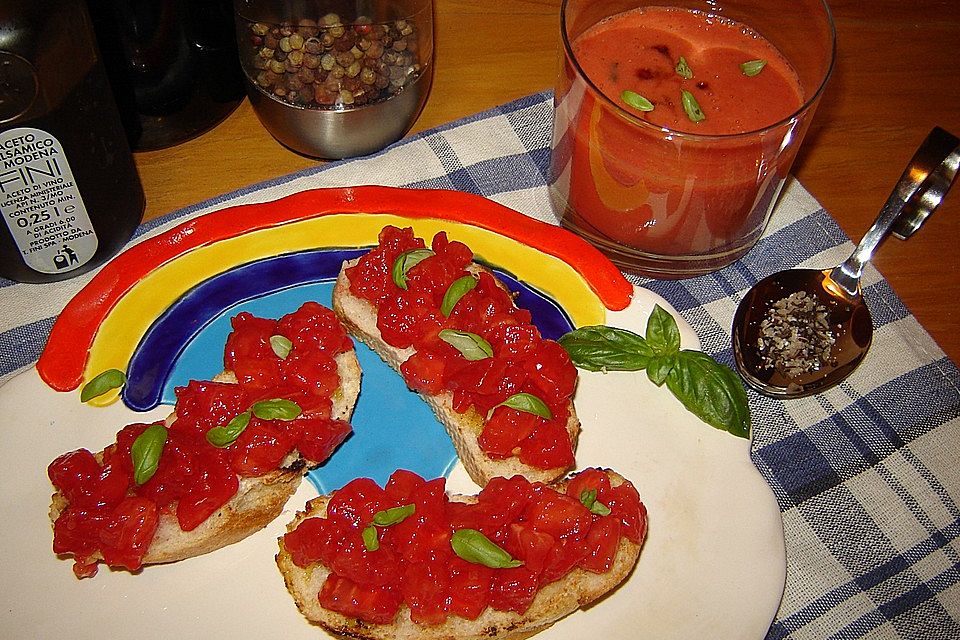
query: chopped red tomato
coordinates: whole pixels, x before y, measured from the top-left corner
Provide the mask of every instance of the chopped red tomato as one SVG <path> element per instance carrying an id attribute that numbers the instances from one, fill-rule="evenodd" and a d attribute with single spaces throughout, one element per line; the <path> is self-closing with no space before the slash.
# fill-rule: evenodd
<path id="1" fill-rule="evenodd" d="M 621 540 L 622 524 L 616 516 L 591 513 L 578 499 L 521 477 L 492 479 L 473 501 L 451 501 L 444 491 L 444 479 L 426 481 L 410 471 L 398 470 L 382 489 L 369 478 L 355 479 L 335 493 L 328 504 L 326 517 L 308 518 L 283 537 L 283 546 L 297 565 L 306 569 L 317 562 L 332 572 L 319 595 L 322 605 L 372 624 L 392 622 L 397 610 L 392 604 L 395 596 L 408 608 L 415 623 L 427 626 L 442 623 L 451 615 L 474 620 L 487 608 L 524 614 L 544 585 L 563 578 L 577 567 L 600 574 L 610 569 Z M 453 534 L 464 529 L 478 531 L 506 554 L 507 561 L 489 566 L 468 551 L 454 549 Z M 572 479 L 573 492 L 580 487 L 610 487 L 605 471 L 588 470 Z M 390 513 L 393 507 L 416 507 L 399 521 L 386 523 L 375 518 Z M 372 548 L 363 541 L 363 530 L 374 530 L 377 544 Z"/>
<path id="2" fill-rule="evenodd" d="M 332 311 L 316 303 L 308 303 L 277 321 L 242 312 L 230 320 L 233 329 L 225 345 L 224 362 L 237 376 L 239 384 L 196 380 L 176 389 L 175 421 L 166 429 L 162 448 L 152 475 L 138 484 L 134 482 L 133 444 L 151 424 L 131 424 L 117 432 L 116 442 L 105 449 L 101 460 L 84 449 L 59 456 L 47 469 L 51 481 L 68 503 L 54 524 L 55 552 L 74 555 L 76 575 L 84 578 L 96 574 L 98 554 L 109 565 L 138 569 L 152 540 L 160 514 L 176 514 L 181 530 L 192 531 L 236 495 L 240 476 L 260 476 L 277 469 L 294 449 L 311 462 L 323 462 L 350 433 L 350 424 L 330 418 L 331 396 L 340 384 L 334 356 L 352 348 L 352 342 Z M 249 412 L 258 401 L 284 398 L 298 404 L 301 414 L 293 420 L 251 418 L 235 439 L 206 440 L 211 429 L 222 429 Z M 288 346 L 277 336 L 290 340 Z"/>
<path id="3" fill-rule="evenodd" d="M 389 624 L 394 620 L 399 609 L 402 599 L 399 591 L 388 587 L 360 587 L 348 579 L 332 573 L 326 579 L 319 594 L 319 601 L 322 606 L 350 617 L 362 618 L 372 623 Z"/>
<path id="4" fill-rule="evenodd" d="M 473 408 L 481 417 L 516 393 L 534 394 L 556 413 L 566 411 L 576 383 L 576 371 L 565 351 L 557 343 L 544 339 L 532 323 L 530 312 L 514 305 L 512 294 L 499 284 L 489 271 L 466 272 L 474 256 L 467 246 L 449 239 L 443 231 L 435 235 L 431 245 L 432 253 L 407 268 L 400 283 L 394 280 L 394 266 L 401 253 L 426 246 L 422 240 L 413 236 L 412 229 L 383 228 L 379 245 L 359 259 L 357 265 L 347 270 L 351 293 L 373 302 L 377 313 L 377 326 L 385 342 L 398 348 L 414 347 L 416 352 L 400 368 L 410 389 L 432 395 L 451 392 L 455 411 L 462 414 Z M 570 439 L 551 428 L 530 430 L 530 419 L 500 422 L 483 431 L 479 445 L 488 456 L 497 459 L 519 456 L 523 463 L 542 469 L 572 466 L 573 454 Z M 470 358 L 437 337 L 441 329 L 454 329 L 472 335 L 487 358 L 473 353 Z M 446 309 L 443 304 L 454 282 L 465 277 L 475 278 L 476 284 L 448 300 Z"/>

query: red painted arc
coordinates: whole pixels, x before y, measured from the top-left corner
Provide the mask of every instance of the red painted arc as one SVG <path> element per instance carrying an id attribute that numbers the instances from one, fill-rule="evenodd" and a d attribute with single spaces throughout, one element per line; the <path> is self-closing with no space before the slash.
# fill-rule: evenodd
<path id="1" fill-rule="evenodd" d="M 475 226 L 519 241 L 563 260 L 582 276 L 604 305 L 610 310 L 622 310 L 628 305 L 634 288 L 610 261 L 591 245 L 564 229 L 542 222 L 487 199 L 468 193 L 449 190 L 403 189 L 376 185 L 303 191 L 274 201 L 229 207 L 197 217 L 124 251 L 107 264 L 67 305 L 54 324 L 48 343 L 37 364 L 38 375 L 52 388 L 61 392 L 76 389 L 81 383 L 88 352 L 99 327 L 119 300 L 153 269 L 193 249 L 250 232 L 326 215 L 359 212 L 393 214 L 414 218 L 441 218 Z"/>

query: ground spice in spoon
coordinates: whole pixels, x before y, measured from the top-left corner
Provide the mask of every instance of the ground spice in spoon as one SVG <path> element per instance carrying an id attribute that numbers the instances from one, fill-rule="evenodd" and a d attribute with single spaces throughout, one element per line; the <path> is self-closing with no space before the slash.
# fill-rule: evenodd
<path id="1" fill-rule="evenodd" d="M 760 325 L 758 344 L 762 364 L 766 369 L 774 368 L 786 378 L 794 378 L 817 371 L 831 362 L 831 353 L 835 338 L 829 324 L 829 310 L 806 292 L 798 291 L 776 301 L 767 312 Z"/>

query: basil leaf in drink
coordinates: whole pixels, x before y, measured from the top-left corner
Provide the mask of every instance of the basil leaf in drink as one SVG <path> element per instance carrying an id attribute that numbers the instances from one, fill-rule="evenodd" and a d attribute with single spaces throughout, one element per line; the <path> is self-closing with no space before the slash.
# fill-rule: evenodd
<path id="1" fill-rule="evenodd" d="M 552 413 L 546 403 L 536 396 L 525 392 L 520 392 L 510 396 L 502 402 L 495 406 L 488 412 L 487 419 L 489 420 L 497 408 L 503 406 L 527 413 L 533 414 L 548 420 L 552 418 Z"/>
<path id="2" fill-rule="evenodd" d="M 493 356 L 493 351 L 491 345 L 482 337 L 474 333 L 450 329 L 443 329 L 438 333 L 438 337 L 458 350 L 465 359 L 469 361 L 473 361 L 482 360 Z"/>
<path id="3" fill-rule="evenodd" d="M 655 107 L 648 99 L 637 93 L 629 90 L 624 90 L 620 96 L 622 101 L 629 106 L 640 111 L 647 112 L 653 111 Z"/>
<path id="4" fill-rule="evenodd" d="M 655 355 L 672 355 L 680 350 L 680 335 L 678 325 L 672 315 L 657 304 L 648 318 L 645 339 Z"/>
<path id="5" fill-rule="evenodd" d="M 695 123 L 700 122 L 706 119 L 706 117 L 693 94 L 689 90 L 681 90 L 681 102 L 688 119 Z"/>
<path id="6" fill-rule="evenodd" d="M 379 511 L 373 515 L 373 524 L 382 527 L 390 526 L 401 522 L 414 513 L 416 508 L 415 503 Z"/>
<path id="7" fill-rule="evenodd" d="M 283 335 L 272 335 L 269 339 L 272 350 L 280 359 L 285 359 L 289 354 L 293 346 L 291 341 Z"/>
<path id="8" fill-rule="evenodd" d="M 457 556 L 468 562 L 496 569 L 501 568 L 510 568 L 522 566 L 523 562 L 512 558 L 510 554 L 490 540 L 480 531 L 473 529 L 458 529 L 451 537 L 450 544 Z"/>
<path id="9" fill-rule="evenodd" d="M 300 406 L 296 403 L 287 399 L 278 398 L 256 402 L 251 408 L 253 415 L 260 419 L 267 420 L 283 420 L 287 421 L 292 420 L 298 417 L 302 411 Z"/>
<path id="10" fill-rule="evenodd" d="M 126 382 L 126 377 L 125 373 L 117 369 L 109 369 L 97 375 L 84 385 L 81 391 L 80 400 L 85 403 L 92 399 L 103 395 L 113 389 L 121 388 Z"/>
<path id="11" fill-rule="evenodd" d="M 361 534 L 364 545 L 367 551 L 375 551 L 379 549 L 379 544 L 378 533 L 376 529 L 372 524 L 363 529 Z"/>
<path id="12" fill-rule="evenodd" d="M 649 358 L 653 356 L 653 351 L 644 337 L 628 330 L 600 325 L 577 328 L 563 336 L 557 341 L 567 352 L 575 366 L 592 371 L 637 371 L 646 368 Z"/>
<path id="13" fill-rule="evenodd" d="M 734 371 L 701 352 L 684 350 L 677 354 L 674 365 L 666 379 L 667 386 L 686 408 L 706 423 L 739 437 L 748 438 L 751 426 L 749 407 L 745 389 Z"/>
<path id="14" fill-rule="evenodd" d="M 157 470 L 167 437 L 167 428 L 162 424 L 156 423 L 151 425 L 136 438 L 131 447 L 131 458 L 134 480 L 137 485 L 142 485 L 151 479 Z"/>
<path id="15" fill-rule="evenodd" d="M 681 77 L 685 79 L 689 79 L 693 77 L 693 73 L 684 57 L 680 56 L 675 68 L 676 73 Z"/>
<path id="16" fill-rule="evenodd" d="M 422 248 L 407 251 L 400 254 L 396 259 L 393 265 L 391 274 L 394 282 L 399 288 L 407 290 L 407 272 L 418 263 L 429 257 L 435 255 L 433 251 L 429 249 Z"/>
<path id="17" fill-rule="evenodd" d="M 750 77 L 758 75 L 766 65 L 768 61 L 761 59 L 755 59 L 750 61 L 742 62 L 739 66 L 743 75 Z"/>
<path id="18" fill-rule="evenodd" d="M 611 511 L 610 508 L 601 502 L 597 501 L 597 489 L 584 489 L 579 496 L 580 501 L 591 513 L 602 516 L 610 515 Z"/>
<path id="19" fill-rule="evenodd" d="M 456 305 L 464 295 L 477 286 L 478 280 L 470 274 L 459 278 L 451 283 L 444 295 L 440 308 L 441 312 L 445 317 L 449 317 Z"/>
<path id="20" fill-rule="evenodd" d="M 251 417 L 251 413 L 247 411 L 236 416 L 225 425 L 219 425 L 214 427 L 207 431 L 206 436 L 207 441 L 215 447 L 222 448 L 229 446 L 236 440 L 249 424 Z"/>

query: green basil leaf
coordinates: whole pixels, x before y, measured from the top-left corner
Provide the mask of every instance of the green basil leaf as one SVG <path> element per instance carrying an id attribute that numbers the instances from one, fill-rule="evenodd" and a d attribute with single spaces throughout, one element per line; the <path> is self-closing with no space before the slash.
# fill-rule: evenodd
<path id="1" fill-rule="evenodd" d="M 465 561 L 495 569 L 500 568 L 510 568 L 522 566 L 523 562 L 512 558 L 510 554 L 493 542 L 478 530 L 470 529 L 459 529 L 452 534 L 450 542 L 454 552 Z"/>
<path id="2" fill-rule="evenodd" d="M 677 354 L 669 355 L 658 355 L 651 358 L 646 371 L 649 379 L 658 387 L 663 385 L 667 378 L 670 372 L 675 366 Z"/>
<path id="3" fill-rule="evenodd" d="M 750 61 L 742 62 L 739 66 L 743 75 L 750 77 L 758 75 L 766 65 L 768 61 L 761 59 L 755 59 Z"/>
<path id="4" fill-rule="evenodd" d="M 699 122 L 705 120 L 706 117 L 693 94 L 689 91 L 684 89 L 685 90 L 681 90 L 681 99 L 682 105 L 687 116 L 692 122 Z"/>
<path id="5" fill-rule="evenodd" d="M 473 361 L 482 360 L 493 356 L 493 351 L 491 345 L 482 337 L 474 333 L 449 329 L 443 329 L 438 333 L 438 337 L 458 350 L 465 359 L 469 361 Z"/>
<path id="6" fill-rule="evenodd" d="M 298 404 L 288 399 L 277 398 L 256 402 L 251 408 L 253 415 L 260 419 L 267 420 L 274 420 L 276 419 L 288 421 L 297 418 L 300 414 L 302 410 Z"/>
<path id="7" fill-rule="evenodd" d="M 524 392 L 520 392 L 510 396 L 502 402 L 495 406 L 488 412 L 487 419 L 489 420 L 497 408 L 503 406 L 512 408 L 519 411 L 533 414 L 548 420 L 552 418 L 552 413 L 544 401 L 534 395 Z"/>
<path id="8" fill-rule="evenodd" d="M 671 355 L 677 353 L 680 349 L 680 335 L 677 323 L 671 314 L 657 304 L 648 319 L 646 329 L 646 340 L 655 355 Z"/>
<path id="9" fill-rule="evenodd" d="M 621 100 L 627 105 L 640 111 L 647 112 L 653 111 L 655 107 L 647 98 L 635 92 L 628 90 L 624 90 L 621 94 Z"/>
<path id="10" fill-rule="evenodd" d="M 693 77 L 693 73 L 684 57 L 681 56 L 678 61 L 675 67 L 676 73 L 681 77 L 685 79 L 689 79 Z"/>
<path id="11" fill-rule="evenodd" d="M 157 423 L 151 425 L 135 439 L 131 447 L 131 457 L 134 479 L 137 485 L 142 485 L 151 479 L 156 472 L 167 438 L 167 430 L 163 424 Z"/>
<path id="12" fill-rule="evenodd" d="M 637 371 L 646 368 L 649 358 L 653 356 L 653 351 L 644 337 L 628 330 L 598 325 L 578 328 L 561 337 L 558 342 L 567 352 L 575 366 L 592 371 Z"/>
<path id="13" fill-rule="evenodd" d="M 429 257 L 435 255 L 433 251 L 429 249 L 421 248 L 407 251 L 400 254 L 396 259 L 392 268 L 392 279 L 399 288 L 407 290 L 407 272 L 418 263 Z"/>
<path id="14" fill-rule="evenodd" d="M 235 442 L 240 435 L 247 427 L 251 419 L 251 413 L 247 411 L 236 416 L 225 425 L 219 425 L 212 428 L 207 431 L 206 436 L 207 441 L 214 446 L 219 448 L 223 448 L 228 446 Z"/>
<path id="15" fill-rule="evenodd" d="M 379 544 L 378 533 L 376 529 L 372 524 L 363 529 L 361 534 L 364 545 L 367 551 L 375 551 L 379 549 Z"/>
<path id="16" fill-rule="evenodd" d="M 103 395 L 113 389 L 121 388 L 126 382 L 126 377 L 125 373 L 117 369 L 109 369 L 99 374 L 85 384 L 81 391 L 80 398 L 81 402 L 87 402 L 92 399 Z"/>
<path id="17" fill-rule="evenodd" d="M 736 373 L 729 368 L 701 352 L 685 350 L 677 354 L 675 366 L 671 370 L 666 380 L 668 387 L 686 408 L 708 424 L 742 438 L 748 438 L 750 433 L 750 414 L 746 391 Z"/>
<path id="18" fill-rule="evenodd" d="M 272 350 L 280 359 L 285 359 L 289 354 L 293 346 L 291 341 L 283 335 L 272 335 L 269 339 Z"/>
<path id="19" fill-rule="evenodd" d="M 466 275 L 459 278 L 451 283 L 444 295 L 440 308 L 441 312 L 445 317 L 449 317 L 456 305 L 463 296 L 477 286 L 478 282 L 477 278 L 470 275 Z"/>
<path id="20" fill-rule="evenodd" d="M 415 503 L 379 511 L 373 515 L 373 524 L 380 527 L 390 526 L 401 522 L 414 513 L 416 508 Z"/>
<path id="21" fill-rule="evenodd" d="M 601 502 L 597 501 L 597 489 L 584 489 L 579 496 L 580 501 L 591 513 L 602 516 L 610 515 L 611 511 L 610 508 Z"/>

